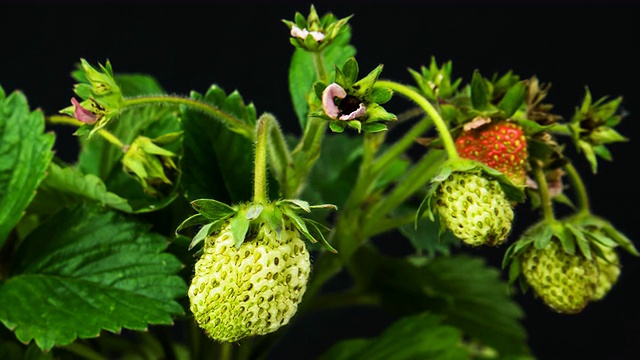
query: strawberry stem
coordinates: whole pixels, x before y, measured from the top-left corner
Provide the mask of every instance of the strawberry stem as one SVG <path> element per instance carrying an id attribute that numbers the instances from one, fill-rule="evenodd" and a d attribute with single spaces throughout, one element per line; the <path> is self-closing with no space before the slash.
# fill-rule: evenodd
<path id="1" fill-rule="evenodd" d="M 450 159 L 457 159 L 459 158 L 454 141 L 449 131 L 445 122 L 432 104 L 425 98 L 417 92 L 405 85 L 392 81 L 378 80 L 375 86 L 388 88 L 401 94 L 412 100 L 424 110 L 431 118 L 440 135 L 445 149 Z"/>
<path id="2" fill-rule="evenodd" d="M 85 124 L 83 122 L 79 121 L 72 117 L 63 115 L 53 115 L 46 117 L 46 121 L 51 124 L 62 125 L 67 125 L 79 127 Z M 105 140 L 119 148 L 119 149 L 124 151 L 125 146 L 114 134 L 103 128 L 98 130 L 98 134 L 104 138 Z"/>
<path id="3" fill-rule="evenodd" d="M 275 118 L 270 114 L 266 113 L 261 115 L 256 124 L 254 163 L 254 189 L 253 202 L 256 203 L 266 204 L 268 202 L 267 187 L 267 153 L 269 129 L 272 122 L 275 122 Z"/>
<path id="4" fill-rule="evenodd" d="M 590 214 L 590 204 L 585 185 L 575 167 L 569 161 L 564 167 L 565 171 L 566 171 L 570 181 L 573 186 L 574 192 L 577 198 L 578 206 L 578 212 L 581 214 Z"/>
<path id="5" fill-rule="evenodd" d="M 538 162 L 533 164 L 533 170 L 536 181 L 538 185 L 538 190 L 541 200 L 541 207 L 543 214 L 544 220 L 548 223 L 554 223 L 556 220 L 553 212 L 553 208 L 548 186 L 542 165 L 542 164 Z"/>
<path id="6" fill-rule="evenodd" d="M 241 120 L 228 113 L 221 110 L 207 103 L 197 100 L 178 96 L 164 95 L 156 96 L 144 96 L 124 99 L 120 112 L 126 110 L 126 108 L 149 104 L 162 105 L 170 104 L 173 105 L 183 105 L 189 108 L 200 111 L 224 123 L 229 129 L 250 139 L 253 137 L 253 127 Z"/>

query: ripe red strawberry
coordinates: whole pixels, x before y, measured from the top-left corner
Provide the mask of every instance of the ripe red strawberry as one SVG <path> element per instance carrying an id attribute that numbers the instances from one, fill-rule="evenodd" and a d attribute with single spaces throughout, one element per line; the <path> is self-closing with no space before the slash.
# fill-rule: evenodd
<path id="1" fill-rule="evenodd" d="M 456 140 L 456 147 L 458 152 L 461 157 L 479 161 L 494 169 L 504 173 L 515 185 L 524 185 L 526 180 L 526 172 L 525 165 L 528 158 L 527 142 L 522 128 L 518 125 L 512 122 L 504 121 L 498 122 L 490 122 L 475 128 L 463 131 Z"/>

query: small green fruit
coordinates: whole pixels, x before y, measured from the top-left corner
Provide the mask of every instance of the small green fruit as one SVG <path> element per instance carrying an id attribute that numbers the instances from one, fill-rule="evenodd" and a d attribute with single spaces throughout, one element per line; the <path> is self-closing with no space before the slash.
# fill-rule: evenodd
<path id="1" fill-rule="evenodd" d="M 245 240 L 237 250 L 231 228 L 228 224 L 217 233 L 205 238 L 202 255 L 195 265 L 195 272 L 188 293 L 191 303 L 191 309 L 196 321 L 212 339 L 223 342 L 234 342 L 246 337 L 271 333 L 288 323 L 295 313 L 305 291 L 310 271 L 309 254 L 298 230 L 292 226 L 286 226 L 278 236 L 275 230 L 263 223 L 255 223 L 249 231 Z"/>
<path id="2" fill-rule="evenodd" d="M 476 246 L 485 245 L 494 246 L 502 244 L 509 234 L 514 216 L 512 206 L 498 182 L 473 173 L 454 172 L 444 181 L 440 185 L 437 191 L 436 205 L 441 219 L 454 235 L 469 245 Z"/>
<path id="3" fill-rule="evenodd" d="M 549 307 L 558 312 L 571 314 L 580 312 L 594 297 L 597 291 L 599 278 L 599 272 L 595 260 L 590 260 L 581 255 L 574 255 L 566 253 L 557 241 L 553 240 L 543 249 L 536 249 L 533 245 L 522 255 L 522 270 L 526 280 L 531 286 L 535 292 Z"/>

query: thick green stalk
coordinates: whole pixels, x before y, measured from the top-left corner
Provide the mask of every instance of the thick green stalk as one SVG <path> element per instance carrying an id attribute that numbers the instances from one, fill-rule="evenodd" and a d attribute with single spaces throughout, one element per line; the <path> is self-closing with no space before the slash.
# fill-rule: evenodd
<path id="1" fill-rule="evenodd" d="M 445 149 L 450 159 L 455 159 L 459 158 L 454 141 L 449 131 L 445 122 L 432 104 L 425 98 L 417 92 L 405 85 L 391 81 L 381 80 L 377 80 L 376 86 L 388 88 L 405 96 L 413 101 L 423 109 L 432 119 L 439 133 Z"/>
<path id="2" fill-rule="evenodd" d="M 254 203 L 260 203 L 265 204 L 268 202 L 267 187 L 267 153 L 269 129 L 271 123 L 275 120 L 271 114 L 263 114 L 258 120 L 256 126 L 254 164 L 254 190 L 253 199 Z"/>
<path id="3" fill-rule="evenodd" d="M 548 185 L 542 164 L 538 163 L 539 164 L 534 164 L 533 169 L 534 174 L 538 187 L 538 192 L 540 196 L 541 202 L 541 207 L 543 215 L 544 220 L 548 223 L 552 223 L 556 222 L 556 221 L 553 209 L 551 197 L 549 191 Z"/>
<path id="4" fill-rule="evenodd" d="M 577 199 L 578 211 L 581 214 L 585 214 L 585 215 L 590 213 L 590 204 L 588 196 L 585 185 L 576 169 L 573 164 L 569 162 L 564 167 L 570 181 L 575 194 Z"/>

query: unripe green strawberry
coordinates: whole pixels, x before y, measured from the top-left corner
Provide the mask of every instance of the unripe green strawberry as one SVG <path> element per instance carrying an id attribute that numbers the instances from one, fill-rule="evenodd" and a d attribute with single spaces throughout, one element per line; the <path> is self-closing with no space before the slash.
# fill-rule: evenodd
<path id="1" fill-rule="evenodd" d="M 496 180 L 491 180 L 475 173 L 453 172 L 440 185 L 437 191 L 436 205 L 441 219 L 454 235 L 467 244 L 474 246 L 485 245 L 495 246 L 503 243 L 510 231 L 514 215 L 511 203 Z"/>
<path id="2" fill-rule="evenodd" d="M 527 141 L 522 128 L 518 125 L 512 122 L 501 121 L 486 124 L 474 129 L 467 130 L 458 136 L 455 142 L 458 153 L 463 158 L 475 160 L 482 162 L 488 166 L 501 172 L 511 180 L 515 185 L 524 185 L 526 181 L 526 172 L 525 165 L 528 159 Z"/>
<path id="3" fill-rule="evenodd" d="M 535 292 L 549 307 L 560 313 L 579 313 L 594 297 L 598 288 L 599 274 L 598 267 L 595 260 L 590 260 L 581 255 L 574 255 L 566 253 L 557 241 L 553 240 L 543 249 L 537 249 L 532 245 L 522 254 L 522 273 Z"/>
<path id="4" fill-rule="evenodd" d="M 602 299 L 609 291 L 617 281 L 621 271 L 619 257 L 613 248 L 607 247 L 602 248 L 603 254 L 607 260 L 597 257 L 597 263 L 599 271 L 599 279 L 595 294 L 593 298 L 594 301 Z"/>
<path id="5" fill-rule="evenodd" d="M 191 303 L 191 309 L 197 322 L 211 338 L 222 342 L 235 342 L 245 337 L 270 333 L 287 324 L 295 313 L 305 291 L 310 271 L 309 254 L 298 230 L 293 226 L 287 226 L 281 232 L 279 238 L 271 227 L 263 223 L 256 223 L 248 232 L 244 242 L 236 249 L 231 228 L 228 224 L 217 233 L 211 235 L 205 239 L 202 256 L 195 265 L 195 272 L 188 293 Z"/>

